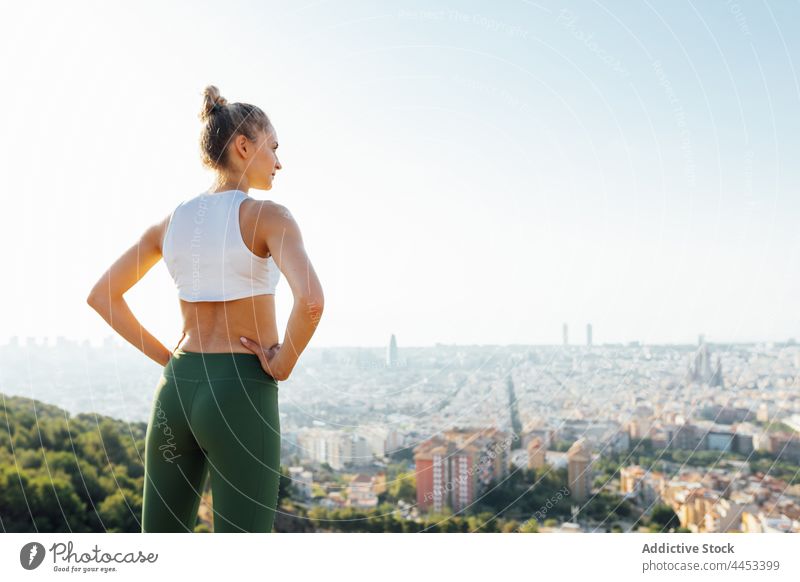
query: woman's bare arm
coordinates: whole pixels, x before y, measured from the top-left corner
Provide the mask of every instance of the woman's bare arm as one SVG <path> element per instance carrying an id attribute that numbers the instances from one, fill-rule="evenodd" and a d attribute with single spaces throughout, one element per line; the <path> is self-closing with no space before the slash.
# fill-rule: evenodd
<path id="1" fill-rule="evenodd" d="M 276 379 L 287 379 L 317 328 L 324 308 L 324 297 L 322 287 L 305 249 L 299 226 L 287 208 L 279 204 L 267 201 L 267 246 L 277 265 L 286 278 L 294 297 L 294 302 L 282 343 L 270 365 L 275 372 Z"/>
<path id="2" fill-rule="evenodd" d="M 162 258 L 161 239 L 169 217 L 165 220 L 147 229 L 139 241 L 124 253 L 101 277 L 88 295 L 87 303 L 101 315 L 117 333 L 147 356 L 163 367 L 168 363 L 171 353 L 163 344 L 143 327 L 132 313 L 123 295 L 149 271 Z"/>

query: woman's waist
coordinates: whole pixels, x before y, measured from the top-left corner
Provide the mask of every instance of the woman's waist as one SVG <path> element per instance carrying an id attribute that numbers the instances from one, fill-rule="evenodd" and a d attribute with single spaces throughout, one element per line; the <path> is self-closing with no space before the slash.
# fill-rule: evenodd
<path id="1" fill-rule="evenodd" d="M 257 356 L 251 352 L 244 353 L 238 352 L 196 352 L 179 348 L 173 351 L 169 360 L 164 369 L 164 375 L 190 381 L 199 380 L 206 381 L 228 379 L 245 379 L 276 384 L 276 380 L 264 371 Z"/>
<path id="2" fill-rule="evenodd" d="M 262 316 L 259 321 L 254 319 L 251 311 L 250 317 L 242 317 L 235 313 L 229 314 L 228 320 L 217 321 L 194 316 L 184 317 L 183 337 L 177 347 L 192 352 L 229 352 L 252 353 L 241 344 L 240 337 L 246 337 L 267 348 L 279 342 L 277 326 L 274 318 Z"/>
<path id="3" fill-rule="evenodd" d="M 242 346 L 239 338 L 245 336 L 266 347 L 279 343 L 274 303 L 271 296 L 259 296 L 240 300 L 222 303 L 209 303 L 189 304 L 181 302 L 184 337 L 178 347 L 190 352 L 231 352 L 250 353 Z"/>
<path id="4" fill-rule="evenodd" d="M 279 342 L 277 332 L 269 333 L 241 329 L 232 330 L 230 334 L 222 337 L 218 334 L 198 334 L 191 331 L 185 331 L 176 348 L 186 352 L 221 353 L 229 353 L 254 354 L 242 344 L 240 338 L 245 337 L 257 343 L 266 349 Z"/>

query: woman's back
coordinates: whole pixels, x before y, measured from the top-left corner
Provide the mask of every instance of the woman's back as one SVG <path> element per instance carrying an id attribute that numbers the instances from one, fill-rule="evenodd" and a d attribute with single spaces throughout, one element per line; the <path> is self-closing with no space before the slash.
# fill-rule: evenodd
<path id="1" fill-rule="evenodd" d="M 241 336 L 250 337 L 267 346 L 278 343 L 274 296 L 276 286 L 280 278 L 280 272 L 267 246 L 264 230 L 269 213 L 263 210 L 271 202 L 253 200 L 241 190 L 228 190 L 222 192 L 204 193 L 180 204 L 172 214 L 163 235 L 162 252 L 167 268 L 177 287 L 184 321 L 184 340 L 179 345 L 181 350 L 195 352 L 250 352 L 238 341 Z"/>
<path id="2" fill-rule="evenodd" d="M 185 352 L 253 354 L 258 357 L 264 371 L 277 380 L 287 380 L 316 329 L 324 307 L 323 289 L 305 250 L 299 226 L 287 208 L 275 202 L 254 200 L 247 195 L 250 189 L 271 190 L 277 171 L 282 168 L 277 155 L 278 141 L 275 129 L 261 108 L 242 102 L 228 103 L 213 85 L 204 90 L 200 147 L 203 165 L 215 172 L 214 185 L 206 192 L 179 205 L 173 213 L 146 229 L 139 241 L 122 254 L 94 285 L 86 300 L 125 339 L 159 364 L 165 367 L 174 356 L 175 348 L 169 349 L 139 323 L 123 297 L 162 257 L 177 286 L 184 323 L 184 336 L 178 346 Z M 280 275 L 285 275 L 293 300 L 282 344 L 276 329 L 274 293 Z"/>

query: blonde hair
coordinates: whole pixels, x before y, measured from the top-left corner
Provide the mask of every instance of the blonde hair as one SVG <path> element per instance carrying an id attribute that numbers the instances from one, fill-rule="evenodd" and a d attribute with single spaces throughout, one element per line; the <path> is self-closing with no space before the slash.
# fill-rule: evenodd
<path id="1" fill-rule="evenodd" d="M 203 102 L 199 117 L 204 124 L 200 139 L 201 160 L 205 166 L 217 170 L 224 170 L 228 168 L 227 148 L 230 142 L 239 134 L 245 135 L 250 141 L 255 141 L 260 131 L 269 132 L 272 126 L 270 121 L 266 114 L 257 106 L 241 102 L 228 103 L 227 99 L 221 96 L 218 88 L 213 85 L 207 85 L 203 92 Z"/>

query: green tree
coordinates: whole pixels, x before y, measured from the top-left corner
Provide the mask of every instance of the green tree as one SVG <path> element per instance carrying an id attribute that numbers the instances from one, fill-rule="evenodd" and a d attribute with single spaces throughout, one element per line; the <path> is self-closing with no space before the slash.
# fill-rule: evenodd
<path id="1" fill-rule="evenodd" d="M 40 473 L 28 480 L 25 491 L 33 517 L 35 530 L 43 532 L 80 532 L 85 531 L 83 524 L 83 514 L 84 506 L 80 499 L 75 492 L 69 479 L 61 473 L 48 476 Z"/>
<path id="2" fill-rule="evenodd" d="M 662 504 L 658 504 L 653 507 L 650 517 L 650 524 L 657 527 L 657 531 L 669 531 L 670 529 L 680 527 L 680 521 L 677 515 L 669 505 Z"/>
<path id="3" fill-rule="evenodd" d="M 407 473 L 399 473 L 391 483 L 387 489 L 388 497 L 396 501 L 400 500 L 404 500 L 412 503 L 416 502 L 416 477 L 412 471 Z"/>
<path id="4" fill-rule="evenodd" d="M 140 521 L 142 506 L 142 497 L 133 491 L 119 489 L 104 499 L 98 507 L 99 511 L 102 516 L 103 523 L 107 532 L 122 532 L 133 533 L 141 531 Z"/>

